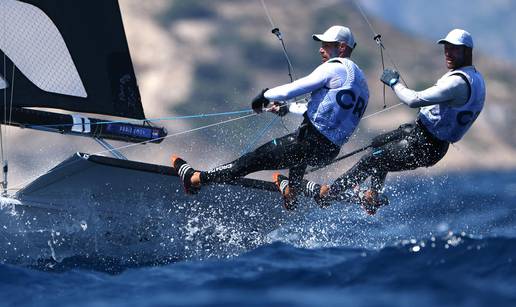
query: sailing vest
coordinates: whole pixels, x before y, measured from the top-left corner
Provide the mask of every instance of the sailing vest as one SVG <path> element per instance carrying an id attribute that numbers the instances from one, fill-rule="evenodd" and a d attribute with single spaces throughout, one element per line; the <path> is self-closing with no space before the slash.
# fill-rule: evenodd
<path id="1" fill-rule="evenodd" d="M 470 90 L 470 96 L 468 100 L 464 105 L 456 107 L 443 104 L 439 104 L 423 107 L 420 110 L 419 118 L 428 131 L 438 139 L 450 142 L 456 142 L 461 139 L 471 126 L 480 113 L 483 107 L 486 93 L 485 84 L 482 75 L 472 66 L 468 66 L 448 72 L 436 82 L 438 84 L 451 75 L 461 75 L 467 80 Z"/>
<path id="2" fill-rule="evenodd" d="M 357 126 L 368 104 L 369 94 L 367 83 L 363 73 L 358 66 L 348 59 L 344 58 L 329 59 L 328 63 L 336 63 L 332 65 L 342 65 L 345 67 L 346 75 L 341 77 L 343 84 L 336 88 L 332 88 L 324 87 L 311 93 L 311 99 L 307 109 L 307 116 L 316 129 L 333 143 L 341 147 L 349 138 Z"/>

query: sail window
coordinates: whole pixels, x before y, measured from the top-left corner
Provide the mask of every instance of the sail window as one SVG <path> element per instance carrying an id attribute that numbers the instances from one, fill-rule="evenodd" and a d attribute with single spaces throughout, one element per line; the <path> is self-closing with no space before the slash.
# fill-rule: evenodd
<path id="1" fill-rule="evenodd" d="M 35 6 L 15 0 L 1 0 L 0 5 L 0 19 L 4 28 L 0 36 L 0 48 L 11 60 L 17 68 L 24 76 L 41 89 L 48 92 L 79 97 L 87 97 L 86 91 L 64 40 L 61 34 L 53 22 L 45 13 Z"/>
<path id="2" fill-rule="evenodd" d="M 2 75 L 0 75 L 0 90 L 2 89 L 6 89 L 8 86 L 7 81 L 4 79 Z"/>

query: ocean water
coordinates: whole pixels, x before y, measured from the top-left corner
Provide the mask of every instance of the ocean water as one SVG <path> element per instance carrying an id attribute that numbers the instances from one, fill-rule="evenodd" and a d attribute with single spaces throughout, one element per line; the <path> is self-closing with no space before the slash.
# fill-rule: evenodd
<path id="1" fill-rule="evenodd" d="M 459 173 L 434 177 L 412 177 L 405 175 L 389 178 L 390 205 L 380 209 L 376 216 L 368 216 L 357 205 L 337 204 L 327 209 L 315 208 L 270 233 L 263 244 L 251 250 L 176 261 L 172 259 L 161 263 L 133 262 L 129 264 L 118 259 L 97 258 L 93 255 L 77 255 L 63 259 L 51 265 L 43 259 L 40 263 L 22 264 L 16 259 L 4 258 L 0 264 L 0 306 L 419 306 L 516 306 L 516 171 Z M 12 241 L 0 233 L 2 245 Z"/>

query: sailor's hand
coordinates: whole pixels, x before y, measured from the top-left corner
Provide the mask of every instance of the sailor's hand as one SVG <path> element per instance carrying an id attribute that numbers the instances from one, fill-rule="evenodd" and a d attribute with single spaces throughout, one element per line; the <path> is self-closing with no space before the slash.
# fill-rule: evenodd
<path id="1" fill-rule="evenodd" d="M 391 87 L 393 87 L 399 80 L 399 73 L 395 70 L 387 68 L 386 70 L 385 68 L 380 78 L 381 81 L 385 84 Z"/>
<path id="2" fill-rule="evenodd" d="M 257 113 L 261 113 L 263 108 L 267 106 L 269 104 L 269 100 L 268 99 L 264 97 L 264 93 L 268 90 L 268 88 L 264 88 L 252 101 L 252 109 Z"/>
<path id="3" fill-rule="evenodd" d="M 272 106 L 267 109 L 267 111 L 275 114 L 281 117 L 285 116 L 289 111 L 288 106 L 288 104 L 283 102 L 278 102 L 276 101 L 272 103 Z"/>

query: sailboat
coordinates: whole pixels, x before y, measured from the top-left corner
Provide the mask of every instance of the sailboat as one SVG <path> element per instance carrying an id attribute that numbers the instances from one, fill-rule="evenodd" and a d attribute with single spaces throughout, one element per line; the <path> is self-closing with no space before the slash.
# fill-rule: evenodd
<path id="1" fill-rule="evenodd" d="M 9 207 L 18 227 L 24 228 L 22 239 L 26 244 L 39 247 L 38 253 L 60 259 L 79 253 L 96 253 L 112 256 L 127 255 L 133 259 L 165 255 L 182 258 L 217 249 L 246 249 L 260 244 L 264 236 L 294 214 L 286 212 L 272 182 L 244 178 L 231 184 L 209 186 L 196 196 L 186 196 L 176 173 L 171 167 L 128 160 L 107 141 L 111 140 L 152 144 L 161 142 L 168 134 L 164 128 L 155 126 L 146 119 L 140 96 L 123 25 L 120 9 L 117 0 L 84 0 L 74 1 L 52 0 L 0 0 L 0 68 L 0 96 L 5 102 L 0 112 L 1 124 L 89 138 L 104 146 L 114 157 L 75 153 L 12 195 L 4 194 L 1 199 L 3 208 Z M 107 121 L 87 116 L 83 113 L 117 117 L 127 120 Z M 1 232 L 21 233 L 11 222 Z M 7 167 L 4 167 L 3 188 L 7 192 Z"/>

